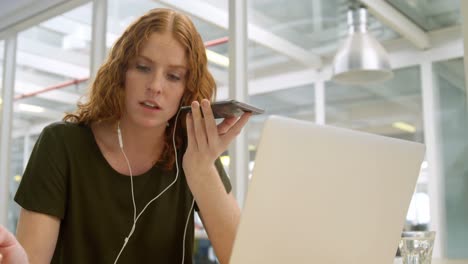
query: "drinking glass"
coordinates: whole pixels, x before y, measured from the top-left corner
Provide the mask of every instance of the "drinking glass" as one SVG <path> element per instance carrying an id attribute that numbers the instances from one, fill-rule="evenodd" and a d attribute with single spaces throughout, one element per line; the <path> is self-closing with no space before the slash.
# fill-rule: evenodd
<path id="1" fill-rule="evenodd" d="M 402 233 L 402 237 L 399 246 L 403 264 L 429 264 L 431 263 L 433 247 L 434 243 L 435 235 L 435 231 L 407 231 Z"/>

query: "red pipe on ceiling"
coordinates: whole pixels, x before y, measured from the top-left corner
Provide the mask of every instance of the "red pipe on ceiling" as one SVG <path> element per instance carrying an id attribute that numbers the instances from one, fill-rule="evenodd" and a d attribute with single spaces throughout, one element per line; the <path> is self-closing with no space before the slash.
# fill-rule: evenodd
<path id="1" fill-rule="evenodd" d="M 219 45 L 223 44 L 228 42 L 228 37 L 222 37 L 217 39 L 216 39 L 205 42 L 204 44 L 206 48 Z"/>
<path id="2" fill-rule="evenodd" d="M 77 85 L 88 80 L 89 79 L 87 76 L 86 78 L 76 79 L 72 79 L 74 80 L 64 82 L 51 86 L 41 89 L 37 90 L 33 92 L 20 94 L 14 97 L 14 100 L 18 100 L 30 97 L 43 93 L 59 89 L 69 86 L 74 84 Z"/>

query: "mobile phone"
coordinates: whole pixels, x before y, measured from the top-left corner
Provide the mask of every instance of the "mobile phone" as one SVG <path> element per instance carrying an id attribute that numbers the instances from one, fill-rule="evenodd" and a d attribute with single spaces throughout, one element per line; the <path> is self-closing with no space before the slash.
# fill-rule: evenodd
<path id="1" fill-rule="evenodd" d="M 241 115 L 245 112 L 250 112 L 255 115 L 264 113 L 265 110 L 246 103 L 240 102 L 236 100 L 226 100 L 224 101 L 220 101 L 211 103 L 211 106 L 213 113 L 215 119 L 222 118 L 237 117 Z M 182 106 L 181 111 L 191 112 L 191 106 Z"/>

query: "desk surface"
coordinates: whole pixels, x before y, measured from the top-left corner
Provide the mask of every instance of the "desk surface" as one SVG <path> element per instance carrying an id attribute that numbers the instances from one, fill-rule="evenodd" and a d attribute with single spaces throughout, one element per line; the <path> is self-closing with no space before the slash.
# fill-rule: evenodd
<path id="1" fill-rule="evenodd" d="M 455 260 L 439 259 L 433 259 L 431 264 L 468 264 L 468 259 L 459 260 Z M 401 258 L 397 258 L 396 260 L 395 258 L 394 264 L 402 264 L 402 262 Z"/>

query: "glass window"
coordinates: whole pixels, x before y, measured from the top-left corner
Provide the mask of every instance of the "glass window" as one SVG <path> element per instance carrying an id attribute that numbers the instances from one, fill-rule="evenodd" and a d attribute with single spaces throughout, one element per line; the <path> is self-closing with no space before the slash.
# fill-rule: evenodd
<path id="1" fill-rule="evenodd" d="M 456 59 L 438 62 L 433 64 L 434 77 L 436 90 L 439 95 L 439 109 L 435 109 L 439 119 L 440 147 L 442 154 L 442 167 L 445 185 L 445 196 L 447 243 L 445 247 L 447 251 L 447 257 L 452 258 L 468 258 L 468 242 L 466 238 L 468 237 L 468 175 L 468 122 L 467 101 L 465 83 L 465 75 L 463 59 Z"/>
<path id="2" fill-rule="evenodd" d="M 326 83 L 326 122 L 331 125 L 402 139 L 424 143 L 424 134 L 420 72 L 419 66 L 394 70 L 394 78 L 381 84 L 365 86 L 346 86 L 330 82 Z M 405 229 L 427 229 L 430 219 L 427 179 L 427 162 L 423 162 L 416 189 L 409 209 Z"/>
<path id="3" fill-rule="evenodd" d="M 411 67 L 407 68 L 394 70 L 395 75 L 393 79 L 380 84 L 367 86 L 346 86 L 330 82 L 326 82 L 326 119 L 329 124 L 381 135 L 420 142 L 424 142 L 423 125 L 421 85 L 419 67 Z"/>
<path id="4" fill-rule="evenodd" d="M 334 43 L 339 36 L 339 32 L 345 29 L 345 14 L 343 18 L 343 24 L 341 28 L 341 20 L 337 18 L 336 14 L 330 15 L 330 6 L 337 5 L 337 1 L 303 1 L 251 0 L 248 5 L 248 19 L 249 31 L 248 56 L 249 102 L 266 110 L 266 114 L 252 117 L 247 126 L 247 130 L 250 158 L 250 168 L 252 169 L 255 156 L 255 151 L 265 119 L 272 114 L 281 115 L 304 120 L 315 121 L 315 91 L 313 81 L 308 74 L 303 74 L 307 71 L 311 71 L 311 61 L 330 51 L 322 48 L 326 44 Z"/>
<path id="5" fill-rule="evenodd" d="M 92 2 L 41 23 L 18 34 L 17 58 L 14 93 L 14 106 L 11 149 L 11 166 L 9 218 L 9 228 L 14 231 L 17 223 L 19 209 L 17 204 L 13 201 L 13 197 L 18 187 L 25 166 L 38 135 L 44 126 L 53 122 L 61 120 L 65 112 L 69 112 L 74 110 L 78 101 L 84 92 L 89 74 Z"/>
<path id="6" fill-rule="evenodd" d="M 447 27 L 458 25 L 461 23 L 460 0 L 447 0 L 443 1 L 425 0 L 385 0 L 409 18 L 419 26 L 426 31 L 431 31 Z"/>
<path id="7" fill-rule="evenodd" d="M 337 0 L 319 1 L 300 0 L 298 1 L 276 0 L 255 0 L 249 1 L 250 5 L 249 16 L 249 22 L 266 30 L 302 48 L 315 53 L 321 53 L 333 51 L 348 32 L 346 12 L 349 5 L 346 1 Z M 369 29 L 372 33 L 379 41 L 397 38 L 399 35 L 370 15 L 369 18 Z"/>

